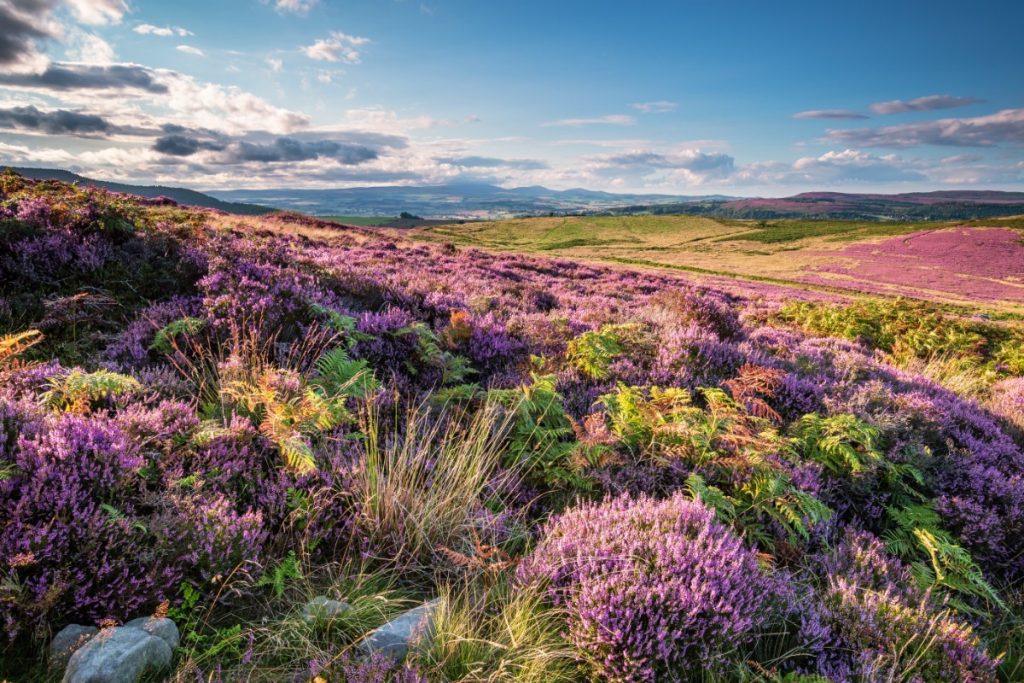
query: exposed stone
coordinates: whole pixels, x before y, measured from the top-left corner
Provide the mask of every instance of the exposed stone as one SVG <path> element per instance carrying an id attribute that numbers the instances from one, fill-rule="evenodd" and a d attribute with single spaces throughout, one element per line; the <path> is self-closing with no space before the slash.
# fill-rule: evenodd
<path id="1" fill-rule="evenodd" d="M 177 627 L 171 619 L 164 617 L 143 617 L 132 620 L 123 625 L 123 628 L 135 628 L 140 629 L 153 636 L 160 638 L 166 642 L 172 650 L 176 649 L 180 642 L 180 635 Z"/>
<path id="2" fill-rule="evenodd" d="M 379 653 L 394 660 L 402 659 L 411 647 L 433 636 L 433 618 L 440 604 L 440 599 L 436 599 L 404 613 L 393 620 L 371 632 L 359 645 L 360 650 L 366 654 Z"/>
<path id="3" fill-rule="evenodd" d="M 62 683 L 136 683 L 145 672 L 162 670 L 170 667 L 173 657 L 172 648 L 163 638 L 152 635 L 141 628 L 126 627 L 104 629 L 90 639 L 71 656 Z"/>
<path id="4" fill-rule="evenodd" d="M 325 621 L 329 621 L 350 609 L 350 606 L 344 602 L 330 599 L 325 596 L 317 596 L 309 601 L 303 608 L 302 613 L 303 620 L 310 623 Z"/>
<path id="5" fill-rule="evenodd" d="M 61 670 L 67 665 L 68 661 L 74 652 L 100 631 L 97 627 L 72 624 L 64 628 L 55 635 L 50 644 L 49 653 L 49 662 L 52 669 Z"/>

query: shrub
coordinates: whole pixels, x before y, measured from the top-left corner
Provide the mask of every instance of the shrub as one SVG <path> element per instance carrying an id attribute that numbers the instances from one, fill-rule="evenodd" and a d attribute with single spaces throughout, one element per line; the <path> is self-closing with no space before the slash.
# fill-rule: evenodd
<path id="1" fill-rule="evenodd" d="M 687 289 L 664 292 L 655 297 L 653 303 L 676 316 L 677 322 L 683 325 L 695 325 L 702 329 L 710 331 L 720 339 L 725 340 L 739 338 L 742 333 L 742 327 L 735 313 L 728 305 L 712 292 L 691 290 Z"/>
<path id="2" fill-rule="evenodd" d="M 800 326 L 813 333 L 840 337 L 861 342 L 872 348 L 883 350 L 904 363 L 914 360 L 941 361 L 947 365 L 958 360 L 967 361 L 981 371 L 983 367 L 990 372 L 1019 374 L 1024 371 L 1024 333 L 1004 325 L 943 314 L 932 304 L 902 300 L 892 302 L 865 300 L 842 305 L 824 305 L 813 302 L 796 301 L 782 306 L 775 319 Z"/>
<path id="3" fill-rule="evenodd" d="M 822 576 L 819 597 L 804 599 L 813 602 L 817 639 L 828 648 L 820 656 L 823 672 L 842 680 L 958 681 L 994 681 L 995 659 L 988 655 L 979 638 L 967 623 L 955 616 L 930 591 L 916 587 L 910 567 L 889 553 L 881 541 L 867 533 L 848 530 L 834 549 L 821 557 L 814 571 Z"/>
<path id="4" fill-rule="evenodd" d="M 4 603 L 3 624 L 8 639 L 45 627 L 46 621 L 92 623 L 107 618 L 119 619 L 170 596 L 182 575 L 174 550 L 175 536 L 156 526 L 141 506 L 143 486 L 139 471 L 145 462 L 136 445 L 108 419 L 68 414 L 48 417 L 48 422 L 34 434 L 23 437 L 11 460 L 17 472 L 0 486 L 0 501 L 6 520 L 0 531 L 0 552 L 7 560 L 0 589 L 0 603 Z"/>
<path id="5" fill-rule="evenodd" d="M 993 412 L 1008 421 L 1022 433 L 1024 433 L 1024 378 L 1012 378 L 1001 381 L 992 387 L 991 397 L 988 404 Z"/>
<path id="6" fill-rule="evenodd" d="M 729 653 L 752 638 L 765 617 L 762 611 L 769 588 L 755 557 L 726 527 L 714 521 L 713 511 L 678 494 L 661 502 L 644 497 L 611 499 L 601 504 L 583 504 L 566 512 L 549 523 L 535 553 L 518 569 L 520 582 L 544 581 L 554 602 L 568 612 L 569 637 L 599 676 L 616 681 L 661 681 L 694 666 L 716 669 Z"/>
<path id="7" fill-rule="evenodd" d="M 842 578 L 836 578 L 824 597 L 832 626 L 845 643 L 855 651 L 855 666 L 864 680 L 959 681 L 966 683 L 981 683 L 995 681 L 996 660 L 989 656 L 970 627 L 951 616 L 948 612 L 934 611 L 924 602 L 916 606 L 907 605 L 890 590 L 879 592 L 853 584 Z"/>

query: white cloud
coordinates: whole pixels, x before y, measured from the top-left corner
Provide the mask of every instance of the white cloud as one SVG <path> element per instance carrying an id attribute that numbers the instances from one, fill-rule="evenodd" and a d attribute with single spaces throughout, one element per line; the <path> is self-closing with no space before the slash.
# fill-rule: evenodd
<path id="1" fill-rule="evenodd" d="M 910 112 L 930 111 L 955 108 L 969 105 L 981 102 L 981 100 L 971 97 L 965 97 L 946 95 L 932 95 L 908 100 L 894 100 L 872 104 L 870 108 L 876 114 L 886 115 Z"/>
<path id="2" fill-rule="evenodd" d="M 309 59 L 332 62 L 342 62 L 352 64 L 358 64 L 361 60 L 361 55 L 358 48 L 371 42 L 368 38 L 350 35 L 337 31 L 333 31 L 328 38 L 315 40 L 314 44 L 300 48 Z"/>
<path id="3" fill-rule="evenodd" d="M 91 25 L 119 24 L 129 9 L 127 0 L 66 0 L 74 15 L 80 22 Z"/>
<path id="4" fill-rule="evenodd" d="M 869 117 L 856 111 L 841 109 L 829 109 L 825 110 L 809 110 L 798 112 L 792 115 L 794 119 L 850 119 L 854 120 L 861 119 L 868 119 Z"/>
<path id="5" fill-rule="evenodd" d="M 666 113 L 678 110 L 678 104 L 674 101 L 657 101 L 636 103 L 629 105 L 633 108 L 644 113 Z"/>
<path id="6" fill-rule="evenodd" d="M 62 149 L 48 148 L 31 148 L 24 146 L 7 144 L 0 141 L 0 158 L 5 164 L 18 163 L 32 163 L 65 164 L 71 163 L 76 157 L 72 154 Z"/>
<path id="7" fill-rule="evenodd" d="M 992 146 L 1002 143 L 1018 145 L 1024 143 L 1024 108 L 1003 110 L 990 115 L 968 118 L 951 118 L 875 128 L 828 130 L 827 139 L 851 145 L 867 147 L 909 147 L 925 145 L 948 146 Z"/>
<path id="8" fill-rule="evenodd" d="M 302 15 L 307 14 L 311 8 L 318 4 L 318 0 L 275 0 L 274 4 L 275 10 L 281 13 L 292 13 Z"/>
<path id="9" fill-rule="evenodd" d="M 97 35 L 75 30 L 67 42 L 66 57 L 72 61 L 87 64 L 105 65 L 113 63 L 116 57 L 115 52 L 111 45 Z"/>
<path id="10" fill-rule="evenodd" d="M 283 61 L 278 58 L 266 58 L 266 63 L 274 73 L 281 73 L 283 70 Z"/>
<path id="11" fill-rule="evenodd" d="M 726 178 L 734 172 L 735 162 L 733 156 L 720 152 L 709 152 L 696 148 L 684 148 L 664 152 L 647 149 L 639 149 L 587 157 L 588 168 L 599 175 L 622 178 L 631 176 L 641 182 L 681 182 L 687 185 L 700 185 L 710 180 Z"/>
<path id="12" fill-rule="evenodd" d="M 318 132 L 361 131 L 369 131 L 377 133 L 393 135 L 403 135 L 413 130 L 437 128 L 447 126 L 454 125 L 454 122 L 437 119 L 425 115 L 402 118 L 396 112 L 379 108 L 358 108 L 345 111 L 342 119 L 332 124 L 311 129 Z"/>
<path id="13" fill-rule="evenodd" d="M 176 47 L 176 50 L 181 52 L 195 56 L 201 57 L 205 57 L 205 53 L 200 49 L 193 46 L 183 44 Z"/>
<path id="14" fill-rule="evenodd" d="M 636 120 L 633 116 L 625 115 L 607 115 L 603 116 L 586 118 L 568 118 L 542 123 L 541 125 L 545 127 L 578 127 L 590 125 L 612 125 L 627 126 L 636 124 Z"/>
<path id="15" fill-rule="evenodd" d="M 796 185 L 819 188 L 845 184 L 885 184 L 915 182 L 926 182 L 928 164 L 905 159 L 897 155 L 876 155 L 853 149 L 829 150 L 818 156 L 802 157 L 791 163 L 770 161 L 753 163 L 740 168 L 732 178 L 737 185 L 752 184 L 765 186 L 784 185 Z"/>
<path id="16" fill-rule="evenodd" d="M 134 32 L 144 35 L 153 35 L 163 37 L 168 37 L 172 36 L 185 37 L 195 35 L 190 31 L 182 27 L 158 26 L 143 23 L 138 25 L 133 28 Z"/>
<path id="17" fill-rule="evenodd" d="M 177 115 L 181 124 L 237 134 L 248 131 L 261 130 L 277 134 L 291 133 L 309 126 L 309 117 L 304 114 L 276 107 L 257 96 L 234 86 L 227 86 L 211 83 L 200 83 L 188 76 L 171 72 L 163 81 L 168 86 L 169 94 L 162 102 Z"/>

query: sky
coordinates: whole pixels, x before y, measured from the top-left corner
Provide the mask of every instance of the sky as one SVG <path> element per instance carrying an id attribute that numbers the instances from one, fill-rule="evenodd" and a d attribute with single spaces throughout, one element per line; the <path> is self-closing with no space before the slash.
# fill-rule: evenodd
<path id="1" fill-rule="evenodd" d="M 838 2 L 521 0 L 0 0 L 0 164 L 62 168 L 100 179 L 206 188 L 314 188 L 471 182 L 692 195 L 784 196 L 811 190 L 890 192 L 953 189 L 1024 190 L 1024 50 L 1019 49 L 1024 4 L 1016 0 Z"/>

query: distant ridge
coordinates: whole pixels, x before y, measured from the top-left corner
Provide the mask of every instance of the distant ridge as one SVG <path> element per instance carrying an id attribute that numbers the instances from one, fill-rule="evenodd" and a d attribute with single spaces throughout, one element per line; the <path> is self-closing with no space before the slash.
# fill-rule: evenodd
<path id="1" fill-rule="evenodd" d="M 56 180 L 88 186 L 93 186 L 115 192 L 130 194 L 148 198 L 167 197 L 180 204 L 220 210 L 229 213 L 245 215 L 260 215 L 272 212 L 276 209 L 247 203 L 240 203 L 225 201 L 197 191 L 179 187 L 135 185 L 93 179 L 60 169 L 11 167 L 17 173 L 27 178 L 38 180 Z"/>
<path id="2" fill-rule="evenodd" d="M 701 215 L 720 218 L 751 219 L 770 219 L 793 218 L 847 220 L 894 221 L 971 220 L 1024 214 L 1024 192 L 1010 192 L 986 190 L 950 190 L 943 191 L 891 194 L 869 193 L 848 193 L 824 191 L 807 192 L 780 198 L 737 198 L 709 201 L 638 205 L 618 208 L 605 212 L 613 214 L 630 214 L 637 213 Z"/>
<path id="3" fill-rule="evenodd" d="M 983 218 L 1004 215 L 1024 213 L 1024 192 L 1009 192 L 982 190 L 953 190 L 945 191 L 901 193 L 897 194 L 818 192 L 807 192 L 784 198 L 748 198 L 725 202 L 715 208 L 721 215 L 750 218 L 796 217 L 883 220 L 933 220 Z"/>
<path id="4" fill-rule="evenodd" d="M 546 214 L 593 213 L 628 205 L 655 205 L 727 200 L 731 198 L 718 195 L 696 197 L 658 194 L 619 194 L 582 189 L 555 190 L 539 186 L 506 188 L 483 182 L 462 180 L 442 185 L 359 187 L 330 189 L 279 188 L 255 190 L 218 190 L 213 193 L 224 200 L 250 202 L 319 215 L 380 216 L 394 216 L 407 212 L 426 218 L 487 218 Z"/>

